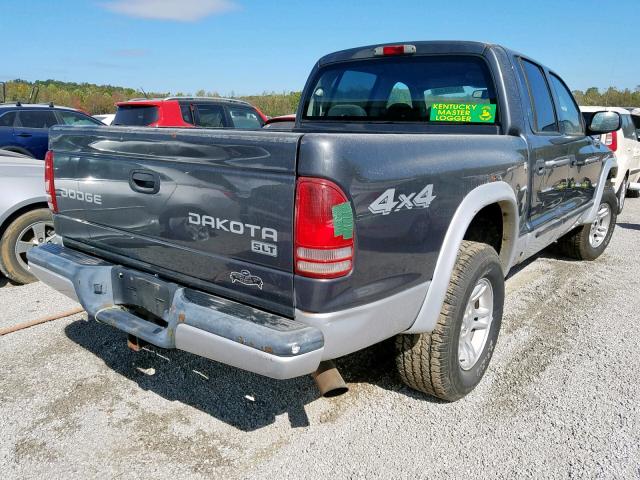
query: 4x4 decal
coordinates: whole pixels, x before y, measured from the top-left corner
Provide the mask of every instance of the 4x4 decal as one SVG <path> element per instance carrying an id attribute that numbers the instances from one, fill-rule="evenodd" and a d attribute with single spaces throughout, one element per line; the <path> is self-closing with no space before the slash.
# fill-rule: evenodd
<path id="1" fill-rule="evenodd" d="M 368 209 L 374 214 L 378 214 L 387 215 L 392 212 L 397 212 L 403 209 L 424 208 L 428 208 L 432 202 L 436 197 L 433 193 L 433 185 L 429 184 L 423 188 L 419 193 L 399 194 L 397 202 L 395 199 L 395 188 L 388 189 L 369 205 Z"/>

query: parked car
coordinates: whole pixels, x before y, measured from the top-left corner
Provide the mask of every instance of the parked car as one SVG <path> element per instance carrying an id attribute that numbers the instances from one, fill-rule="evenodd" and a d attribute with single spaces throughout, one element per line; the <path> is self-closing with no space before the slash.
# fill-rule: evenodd
<path id="1" fill-rule="evenodd" d="M 101 122 L 82 112 L 74 109 L 50 104 L 23 104 L 17 102 L 0 104 L 0 148 L 43 160 L 48 147 L 49 133 L 49 128 L 54 125 L 103 125 Z"/>
<path id="2" fill-rule="evenodd" d="M 627 108 L 613 107 L 581 106 L 580 108 L 587 123 L 591 119 L 595 112 L 602 111 L 613 111 L 619 114 L 622 122 L 619 130 L 596 137 L 597 139 L 612 150 L 616 155 L 618 163 L 617 173 L 614 179 L 614 184 L 619 206 L 618 213 L 622 212 L 626 196 L 637 198 L 640 194 L 640 148 L 640 141 L 634 120 L 640 125 L 640 117 L 635 117 Z"/>
<path id="3" fill-rule="evenodd" d="M 115 117 L 115 114 L 101 114 L 97 115 L 93 115 L 93 117 L 101 122 L 106 125 L 111 125 Z"/>
<path id="4" fill-rule="evenodd" d="M 49 242 L 54 238 L 54 224 L 47 202 L 44 185 L 44 162 L 20 154 L 0 149 L 0 271 L 13 282 L 25 284 L 34 281 L 35 277 L 28 271 L 26 253 L 37 245 Z"/>
<path id="5" fill-rule="evenodd" d="M 328 54 L 316 64 L 303 91 L 294 131 L 227 131 L 53 127 L 47 175 L 56 228 L 64 245 L 44 245 L 27 254 L 34 274 L 53 287 L 80 301 L 91 317 L 122 330 L 137 349 L 144 341 L 163 348 L 176 348 L 274 378 L 290 378 L 314 372 L 321 393 L 331 393 L 341 377 L 327 362 L 396 336 L 396 367 L 406 385 L 446 400 L 458 400 L 479 384 L 495 349 L 502 318 L 506 274 L 514 266 L 556 241 L 565 255 L 584 260 L 596 259 L 607 248 L 616 224 L 617 201 L 609 180 L 617 164 L 612 151 L 591 137 L 620 129 L 619 113 L 598 111 L 586 125 L 569 89 L 557 74 L 530 58 L 497 45 L 471 42 L 417 42 L 403 45 L 375 45 Z"/>
<path id="6" fill-rule="evenodd" d="M 640 108 L 630 108 L 631 115 L 636 129 L 636 135 L 639 141 L 640 141 Z"/>
<path id="7" fill-rule="evenodd" d="M 163 99 L 137 99 L 118 103 L 116 113 L 112 125 L 121 126 L 175 127 L 190 128 L 197 127 L 216 128 L 257 129 L 262 127 L 267 119 L 261 111 L 247 102 L 233 99 L 202 97 L 170 97 Z"/>
<path id="8" fill-rule="evenodd" d="M 263 128 L 270 129 L 290 130 L 294 128 L 295 124 L 296 116 L 295 114 L 288 114 L 290 115 L 285 115 L 274 117 L 269 118 L 266 122 Z"/>

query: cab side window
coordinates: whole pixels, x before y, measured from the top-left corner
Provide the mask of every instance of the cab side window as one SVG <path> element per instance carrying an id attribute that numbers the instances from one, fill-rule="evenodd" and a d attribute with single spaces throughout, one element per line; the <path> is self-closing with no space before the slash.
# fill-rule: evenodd
<path id="1" fill-rule="evenodd" d="M 542 69 L 537 65 L 521 58 L 522 67 L 524 71 L 529 93 L 531 103 L 531 107 L 534 113 L 534 131 L 540 133 L 556 133 L 559 131 L 553 102 L 549 88 Z"/>
<path id="2" fill-rule="evenodd" d="M 629 139 L 636 140 L 636 131 L 635 126 L 630 115 L 621 114 L 622 128 L 624 136 Z"/>
<path id="3" fill-rule="evenodd" d="M 569 135 L 584 135 L 584 130 L 581 121 L 581 116 L 578 108 L 572 95 L 563 82 L 555 74 L 550 75 L 552 85 L 556 93 L 558 101 L 558 116 L 563 133 Z"/>
<path id="4" fill-rule="evenodd" d="M 263 126 L 261 122 L 258 118 L 258 115 L 250 109 L 246 108 L 230 107 L 229 112 L 231 119 L 235 128 L 248 129 L 259 129 Z"/>
<path id="5" fill-rule="evenodd" d="M 59 114 L 62 120 L 65 125 L 99 125 L 99 123 L 94 119 L 85 115 L 72 111 L 58 110 L 58 114 Z"/>
<path id="6" fill-rule="evenodd" d="M 203 103 L 195 105 L 197 109 L 197 126 L 208 128 L 223 128 L 228 127 L 223 107 L 219 105 L 214 105 Z"/>
<path id="7" fill-rule="evenodd" d="M 21 126 L 25 128 L 45 129 L 59 123 L 53 111 L 49 110 L 24 110 L 19 112 L 18 118 Z"/>

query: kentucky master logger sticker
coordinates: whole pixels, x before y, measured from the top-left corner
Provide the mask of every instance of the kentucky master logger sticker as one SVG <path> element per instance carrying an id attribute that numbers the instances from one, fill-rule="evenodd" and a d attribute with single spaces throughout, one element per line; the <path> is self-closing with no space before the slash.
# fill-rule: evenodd
<path id="1" fill-rule="evenodd" d="M 451 103 L 435 103 L 431 105 L 430 114 L 430 121 L 441 122 L 468 123 L 495 123 L 496 104 L 473 104 Z"/>
<path id="2" fill-rule="evenodd" d="M 392 212 L 397 212 L 403 209 L 424 208 L 428 208 L 432 202 L 436 197 L 433 193 L 433 185 L 429 184 L 423 188 L 419 193 L 399 194 L 397 202 L 395 199 L 395 188 L 387 190 L 369 205 L 368 209 L 374 214 L 378 214 L 387 215 Z"/>

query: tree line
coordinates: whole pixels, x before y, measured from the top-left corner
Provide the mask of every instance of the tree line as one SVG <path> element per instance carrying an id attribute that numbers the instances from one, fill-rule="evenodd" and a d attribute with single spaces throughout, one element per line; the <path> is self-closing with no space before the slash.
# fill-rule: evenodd
<path id="1" fill-rule="evenodd" d="M 57 105 L 67 106 L 82 110 L 92 115 L 108 113 L 113 113 L 117 102 L 148 96 L 149 98 L 170 96 L 172 92 L 144 92 L 138 89 L 107 85 L 100 85 L 85 83 L 64 82 L 55 80 L 49 80 L 32 82 L 16 79 L 5 83 L 6 101 L 18 101 L 26 102 L 30 100 L 45 103 L 52 102 Z M 603 91 L 593 86 L 585 91 L 577 90 L 572 93 L 580 105 L 593 105 L 635 107 L 640 107 L 640 84 L 633 90 L 628 89 L 620 90 L 613 86 Z M 244 100 L 256 106 L 267 115 L 274 116 L 295 113 L 300 100 L 301 92 L 269 92 L 248 96 L 236 96 L 232 91 L 228 97 Z M 220 97 L 219 92 L 200 90 L 193 94 L 199 96 Z M 191 93 L 176 92 L 172 95 L 191 95 Z M 33 98 L 37 91 L 37 98 Z"/>
<path id="2" fill-rule="evenodd" d="M 135 98 L 143 98 L 147 96 L 150 98 L 187 95 L 192 96 L 191 92 L 147 92 L 137 89 L 108 85 L 99 85 L 88 83 L 65 82 L 54 80 L 49 80 L 32 82 L 17 79 L 5 82 L 4 90 L 6 98 L 2 98 L 2 90 L 0 90 L 0 101 L 13 101 L 47 103 L 52 102 L 57 105 L 72 107 L 86 112 L 92 115 L 110 113 L 115 112 L 115 103 Z M 301 92 L 285 92 L 280 93 L 266 92 L 258 95 L 244 96 L 236 96 L 232 91 L 229 97 L 247 101 L 256 106 L 267 115 L 274 116 L 295 113 L 300 99 Z M 220 97 L 219 93 L 212 91 L 199 90 L 192 95 L 199 96 Z"/>
<path id="3" fill-rule="evenodd" d="M 579 105 L 592 106 L 607 106 L 630 107 L 640 107 L 640 84 L 634 90 L 626 89 L 622 90 L 612 87 L 602 91 L 595 87 L 588 88 L 585 92 L 576 89 L 573 93 Z"/>

